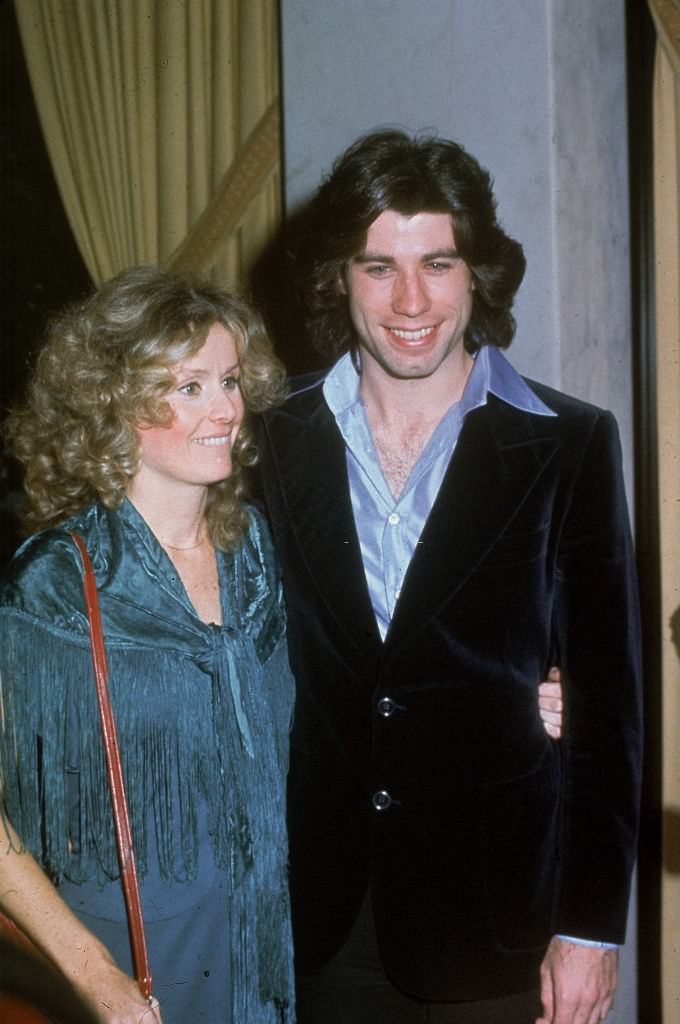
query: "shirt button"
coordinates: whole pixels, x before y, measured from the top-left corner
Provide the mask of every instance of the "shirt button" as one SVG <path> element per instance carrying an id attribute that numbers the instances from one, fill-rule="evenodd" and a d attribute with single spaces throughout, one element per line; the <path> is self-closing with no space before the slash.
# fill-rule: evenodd
<path id="1" fill-rule="evenodd" d="M 394 526 L 400 524 L 400 516 L 395 511 L 389 515 L 388 520 L 389 524 Z"/>
<path id="2" fill-rule="evenodd" d="M 372 802 L 376 811 L 380 812 L 389 808 L 392 803 L 392 799 L 390 795 L 387 791 L 381 790 L 374 793 L 372 797 Z"/>
<path id="3" fill-rule="evenodd" d="M 395 703 L 391 698 L 385 697 L 378 702 L 378 710 L 380 715 L 386 718 L 391 717 L 395 711 Z"/>

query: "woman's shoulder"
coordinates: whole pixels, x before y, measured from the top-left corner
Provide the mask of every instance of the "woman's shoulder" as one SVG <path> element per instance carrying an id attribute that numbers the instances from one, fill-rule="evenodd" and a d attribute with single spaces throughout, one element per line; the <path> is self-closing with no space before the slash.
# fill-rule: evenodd
<path id="1" fill-rule="evenodd" d="M 75 530 L 83 535 L 89 548 L 97 531 L 96 516 L 92 507 L 60 524 L 32 535 L 19 547 L 0 578 L 0 608 L 25 614 L 40 621 L 64 623 L 64 612 L 72 609 L 79 621 L 84 604 L 82 593 L 82 570 L 79 554 L 68 531 Z"/>
<path id="2" fill-rule="evenodd" d="M 249 573 L 264 577 L 271 582 L 278 580 L 280 574 L 278 562 L 272 538 L 266 518 L 259 504 L 249 500 L 245 506 L 248 522 L 247 528 L 241 541 L 233 551 L 224 555 L 227 560 L 242 563 Z"/>
<path id="3" fill-rule="evenodd" d="M 17 550 L 3 574 L 1 589 L 3 603 L 9 593 L 16 589 L 20 591 L 24 589 L 39 590 L 41 585 L 50 584 L 56 577 L 65 582 L 74 574 L 75 564 L 75 549 L 66 529 L 62 525 L 41 531 L 28 537 Z"/>
<path id="4" fill-rule="evenodd" d="M 230 556 L 226 556 L 227 564 L 232 566 L 230 589 L 236 606 L 235 611 L 243 627 L 254 639 L 262 660 L 266 658 L 282 636 L 284 625 L 280 570 L 270 532 L 264 514 L 258 506 L 248 502 L 249 526 L 241 544 Z"/>

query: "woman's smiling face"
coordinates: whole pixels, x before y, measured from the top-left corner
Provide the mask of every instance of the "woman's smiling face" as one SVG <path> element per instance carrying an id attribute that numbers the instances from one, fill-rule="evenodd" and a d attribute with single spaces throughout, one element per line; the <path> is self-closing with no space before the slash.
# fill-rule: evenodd
<path id="1" fill-rule="evenodd" d="M 167 425 L 137 426 L 140 443 L 140 467 L 132 482 L 133 491 L 146 486 L 160 487 L 175 486 L 204 487 L 227 478 L 232 470 L 232 447 L 237 437 L 244 413 L 244 403 L 240 388 L 238 352 L 233 336 L 222 324 L 216 323 L 211 328 L 201 349 L 185 360 L 171 367 L 177 383 L 165 400 L 172 410 L 173 420 Z"/>

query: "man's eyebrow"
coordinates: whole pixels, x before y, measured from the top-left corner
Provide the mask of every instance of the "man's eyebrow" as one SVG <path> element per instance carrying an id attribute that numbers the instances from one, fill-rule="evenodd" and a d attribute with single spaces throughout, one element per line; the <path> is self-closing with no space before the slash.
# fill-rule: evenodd
<path id="1" fill-rule="evenodd" d="M 352 262 L 360 264 L 373 263 L 390 264 L 394 264 L 394 258 L 374 252 L 363 252 L 352 257 Z"/>
<path id="2" fill-rule="evenodd" d="M 449 248 L 441 249 L 424 255 L 422 258 L 422 262 L 430 262 L 439 259 L 455 259 L 459 258 L 459 254 L 455 248 L 451 247 Z"/>
<path id="3" fill-rule="evenodd" d="M 368 251 L 363 253 L 358 254 L 352 257 L 352 262 L 356 264 L 378 263 L 388 265 L 393 265 L 395 261 L 394 257 Z M 454 248 L 446 248 L 423 254 L 420 258 L 421 263 L 431 262 L 440 259 L 457 259 L 459 255 Z"/>

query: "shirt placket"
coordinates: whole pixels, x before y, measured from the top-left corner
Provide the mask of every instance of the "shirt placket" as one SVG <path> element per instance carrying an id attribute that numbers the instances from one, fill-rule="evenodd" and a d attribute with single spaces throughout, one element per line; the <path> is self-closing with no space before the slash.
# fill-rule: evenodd
<path id="1" fill-rule="evenodd" d="M 407 546 L 408 516 L 403 503 L 399 501 L 394 506 L 386 517 L 382 534 L 382 558 L 385 592 L 385 598 L 390 620 L 394 617 L 396 605 L 399 599 L 408 562 Z"/>

